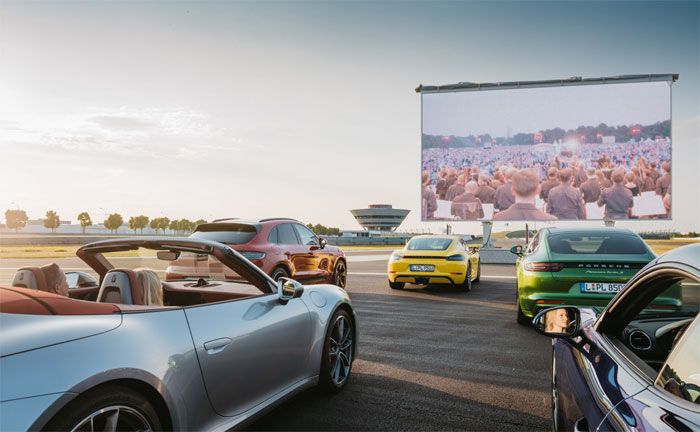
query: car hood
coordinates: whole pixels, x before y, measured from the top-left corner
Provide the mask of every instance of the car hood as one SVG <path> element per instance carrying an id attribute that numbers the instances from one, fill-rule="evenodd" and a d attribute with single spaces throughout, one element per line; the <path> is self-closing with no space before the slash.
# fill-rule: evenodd
<path id="1" fill-rule="evenodd" d="M 35 315 L 4 313 L 0 313 L 0 358 L 26 351 L 67 342 L 92 336 L 118 328 L 122 321 L 122 314 L 96 315 Z"/>

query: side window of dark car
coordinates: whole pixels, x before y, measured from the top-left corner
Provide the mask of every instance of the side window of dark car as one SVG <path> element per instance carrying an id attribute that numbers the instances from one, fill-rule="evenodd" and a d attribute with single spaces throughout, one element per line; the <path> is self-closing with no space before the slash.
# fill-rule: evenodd
<path id="1" fill-rule="evenodd" d="M 297 237 L 291 224 L 282 224 L 277 226 L 278 238 L 277 244 L 292 245 L 299 244 L 299 240 Z"/>
<path id="2" fill-rule="evenodd" d="M 275 226 L 270 232 L 269 236 L 268 237 L 268 242 L 274 244 L 278 244 L 278 227 Z"/>
<path id="3" fill-rule="evenodd" d="M 294 227 L 296 230 L 303 245 L 318 245 L 318 240 L 315 234 L 305 226 L 299 224 L 295 224 Z"/>
<path id="4" fill-rule="evenodd" d="M 698 367 L 698 361 L 700 358 L 700 319 L 696 318 L 674 348 L 658 376 L 655 384 L 670 393 L 676 396 L 694 403 L 700 403 L 700 370 Z"/>

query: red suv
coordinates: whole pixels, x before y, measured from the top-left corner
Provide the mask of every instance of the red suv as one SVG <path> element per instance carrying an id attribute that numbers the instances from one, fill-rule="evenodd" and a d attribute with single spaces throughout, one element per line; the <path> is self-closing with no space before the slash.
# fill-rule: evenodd
<path id="1" fill-rule="evenodd" d="M 326 245 L 326 240 L 317 236 L 313 231 L 294 219 L 282 218 L 270 218 L 252 222 L 235 219 L 222 219 L 209 223 L 198 225 L 190 237 L 215 241 L 225 244 L 240 253 L 276 280 L 280 277 L 288 277 L 307 283 L 331 283 L 344 288 L 347 276 L 347 263 L 344 253 L 338 247 Z M 207 262 L 208 256 L 193 255 L 188 257 L 183 255 L 177 260 L 172 262 L 166 271 L 166 280 L 178 279 L 188 276 L 197 276 L 197 266 L 211 266 Z"/>

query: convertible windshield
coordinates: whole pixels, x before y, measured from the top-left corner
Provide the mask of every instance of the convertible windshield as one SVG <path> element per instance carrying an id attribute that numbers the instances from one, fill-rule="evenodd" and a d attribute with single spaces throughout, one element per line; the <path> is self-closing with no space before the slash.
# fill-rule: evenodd
<path id="1" fill-rule="evenodd" d="M 434 250 L 436 251 L 445 250 L 449 247 L 452 242 L 452 239 L 440 238 L 417 238 L 412 240 L 408 243 L 407 250 Z"/>
<path id="2" fill-rule="evenodd" d="M 610 233 L 583 235 L 574 233 L 569 233 L 553 234 L 548 237 L 548 244 L 552 253 L 570 255 L 589 254 L 611 254 L 640 255 L 649 254 L 648 250 L 641 239 L 633 235 L 612 232 Z"/>

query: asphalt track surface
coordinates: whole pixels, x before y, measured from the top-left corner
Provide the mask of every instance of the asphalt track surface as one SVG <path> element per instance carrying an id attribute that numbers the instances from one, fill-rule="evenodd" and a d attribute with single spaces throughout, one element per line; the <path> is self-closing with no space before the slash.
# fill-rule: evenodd
<path id="1" fill-rule="evenodd" d="M 386 278 L 386 260 L 390 251 L 354 251 L 349 253 L 349 272 L 347 288 L 359 318 L 359 353 L 354 362 L 350 382 L 340 394 L 326 395 L 311 389 L 294 397 L 247 426 L 251 430 L 539 430 L 550 429 L 551 341 L 516 323 L 514 267 L 510 266 L 483 265 L 482 279 L 469 294 L 445 285 L 423 288 L 413 287 L 400 291 L 389 289 Z M 41 265 L 47 260 L 1 260 L 0 265 L 0 283 L 6 284 L 16 268 L 23 265 Z M 82 268 L 86 266 L 76 259 L 54 260 L 64 267 Z"/>

